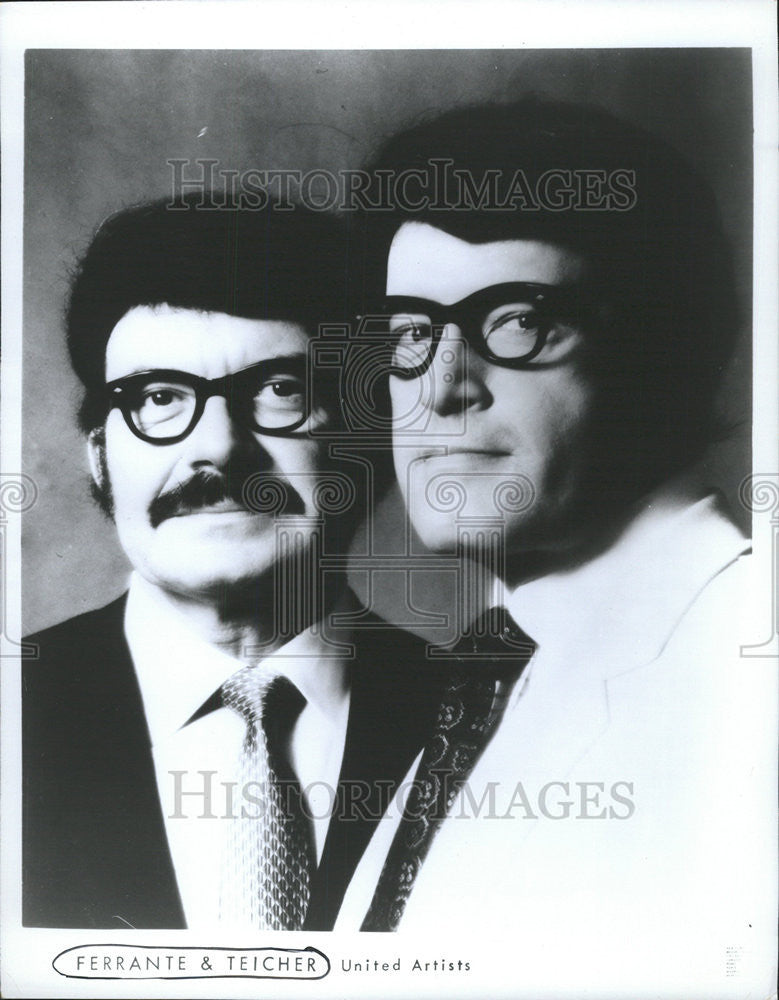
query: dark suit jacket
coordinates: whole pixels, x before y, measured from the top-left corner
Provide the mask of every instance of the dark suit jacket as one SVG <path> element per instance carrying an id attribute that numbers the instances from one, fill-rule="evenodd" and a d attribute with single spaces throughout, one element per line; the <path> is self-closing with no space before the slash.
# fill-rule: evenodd
<path id="1" fill-rule="evenodd" d="M 39 657 L 26 663 L 23 670 L 23 922 L 26 926 L 176 928 L 186 926 L 166 837 L 143 706 L 123 628 L 125 597 L 105 607 L 79 616 L 30 637 L 39 647 Z M 351 700 L 339 794 L 319 868 L 314 876 L 306 929 L 331 929 L 348 883 L 388 799 L 376 781 L 401 781 L 430 729 L 440 699 L 442 671 L 425 662 L 424 642 L 373 617 L 371 629 L 354 632 L 355 656 L 351 663 Z M 351 782 L 368 782 L 370 796 L 342 817 Z"/>

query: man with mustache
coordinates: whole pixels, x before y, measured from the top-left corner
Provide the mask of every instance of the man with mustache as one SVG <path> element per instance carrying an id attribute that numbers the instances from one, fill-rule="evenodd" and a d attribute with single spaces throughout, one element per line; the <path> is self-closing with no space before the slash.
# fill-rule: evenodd
<path id="1" fill-rule="evenodd" d="M 205 211 L 188 202 L 172 211 L 162 202 L 119 213 L 102 226 L 81 261 L 73 283 L 66 323 L 71 361 L 85 389 L 79 420 L 86 435 L 95 496 L 114 524 L 133 571 L 127 595 L 32 637 L 40 656 L 24 666 L 24 738 L 23 898 L 25 925 L 67 927 L 213 927 L 226 924 L 247 930 L 329 929 L 349 878 L 387 802 L 387 796 L 421 748 L 439 699 L 434 673 L 416 668 L 424 651 L 420 642 L 370 616 L 358 634 L 340 623 L 353 603 L 340 574 L 318 575 L 319 556 L 345 553 L 360 507 L 328 449 L 341 427 L 337 380 L 311 364 L 310 343 L 320 324 L 344 319 L 346 243 L 335 219 L 309 210 Z"/>
<path id="2" fill-rule="evenodd" d="M 485 582 L 484 606 L 497 609 L 475 623 L 463 616 L 458 656 L 469 650 L 503 715 L 471 742 L 484 749 L 459 794 L 432 804 L 430 830 L 415 839 L 412 815 L 363 858 L 360 886 L 346 900 L 366 930 L 418 933 L 433 927 L 463 949 L 463 928 L 490 939 L 495 957 L 507 946 L 526 990 L 544 992 L 585 968 L 588 989 L 610 981 L 614 934 L 626 969 L 654 954 L 673 983 L 684 982 L 690 951 L 720 939 L 744 945 L 770 928 L 770 902 L 761 891 L 771 796 L 766 705 L 774 703 L 767 661 L 739 659 L 740 645 L 748 643 L 749 547 L 721 502 L 688 473 L 711 437 L 714 393 L 737 331 L 736 297 L 727 246 L 708 185 L 666 144 L 595 109 L 531 98 L 508 105 L 457 109 L 414 126 L 388 140 L 370 167 L 378 178 L 413 178 L 413 197 L 364 219 L 375 299 L 363 306 L 366 352 L 376 351 L 377 329 L 385 331 L 377 362 L 386 364 L 393 415 L 395 468 L 412 524 L 429 549 L 473 561 L 472 583 Z M 497 673 L 483 640 L 504 646 Z M 738 790 L 738 802 L 723 803 L 723 789 Z"/>

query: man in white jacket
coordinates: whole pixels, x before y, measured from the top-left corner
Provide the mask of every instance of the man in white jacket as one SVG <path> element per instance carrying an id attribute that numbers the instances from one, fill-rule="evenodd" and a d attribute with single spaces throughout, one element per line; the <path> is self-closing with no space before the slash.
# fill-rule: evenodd
<path id="1" fill-rule="evenodd" d="M 469 764 L 419 841 L 411 815 L 384 822 L 352 884 L 341 923 L 363 919 L 362 929 L 446 934 L 448 953 L 463 959 L 481 941 L 527 991 L 648 983 L 662 992 L 680 989 L 694 967 L 696 988 L 718 990 L 727 963 L 740 983 L 771 940 L 771 908 L 763 890 L 772 862 L 771 724 L 774 690 L 769 661 L 741 658 L 740 647 L 756 637 L 748 622 L 750 548 L 716 496 L 699 487 L 688 472 L 711 438 L 714 393 L 738 326 L 729 252 L 709 187 L 677 153 L 655 138 L 594 109 L 527 99 L 512 105 L 458 109 L 392 137 L 371 165 L 384 179 L 414 176 L 414 192 L 365 220 L 376 299 L 363 310 L 385 325 L 396 471 L 412 524 L 430 550 L 464 555 L 478 566 L 509 635 L 524 637 L 530 661 L 497 679 L 487 732 L 471 741 Z M 459 623 L 478 659 L 480 627 Z M 430 777 L 424 755 L 416 777 Z"/>

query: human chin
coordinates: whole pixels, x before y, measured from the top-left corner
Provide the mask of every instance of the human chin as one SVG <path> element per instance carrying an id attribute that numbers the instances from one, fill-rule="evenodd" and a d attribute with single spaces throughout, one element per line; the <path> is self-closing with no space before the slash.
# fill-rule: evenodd
<path id="1" fill-rule="evenodd" d="M 487 521 L 494 527 L 506 515 L 501 503 L 506 490 L 521 491 L 522 477 L 513 475 L 500 457 L 467 453 L 444 454 L 408 453 L 402 448 L 395 448 L 396 475 L 411 523 L 424 544 L 433 551 L 449 551 L 467 542 L 470 534 L 468 528 Z"/>
<path id="2" fill-rule="evenodd" d="M 534 506 L 532 492 L 526 477 L 519 474 L 480 473 L 468 476 L 456 471 L 446 472 L 442 463 L 429 463 L 429 468 L 409 468 L 407 478 L 401 480 L 401 487 L 410 520 L 417 534 L 428 549 L 437 552 L 451 552 L 455 550 L 466 550 L 476 556 L 480 547 L 493 550 L 496 532 L 501 533 L 505 544 L 519 536 L 527 538 L 532 531 L 534 512 L 528 508 Z"/>
<path id="3" fill-rule="evenodd" d="M 453 454 L 430 458 L 408 458 L 398 449 L 395 458 L 398 481 L 411 523 L 426 547 L 435 552 L 463 551 L 477 558 L 494 558 L 496 533 L 500 535 L 502 551 L 518 553 L 566 548 L 570 542 L 577 505 L 577 476 L 574 469 L 560 470 L 527 454 L 519 462 L 516 455 Z"/>
<path id="4" fill-rule="evenodd" d="M 207 600 L 228 600 L 231 593 L 244 591 L 265 581 L 272 584 L 280 559 L 299 556 L 313 548 L 313 530 L 306 523 L 289 526 L 283 535 L 277 531 L 273 519 L 266 515 L 243 515 L 246 523 L 234 528 L 239 515 L 198 514 L 179 518 L 170 518 L 156 529 L 154 542 L 136 555 L 135 567 L 148 581 L 165 590 L 183 597 Z M 198 537 L 177 522 L 196 521 L 201 524 L 223 518 L 224 525 L 209 529 L 197 527 Z"/>
<path id="5" fill-rule="evenodd" d="M 498 511 L 492 497 L 481 488 L 471 493 L 466 515 L 463 511 L 434 509 L 422 498 L 415 496 L 406 501 L 410 521 L 416 533 L 426 548 L 433 552 L 451 554 L 458 552 L 480 561 L 492 562 L 496 571 L 500 568 L 496 560 L 500 553 L 516 557 L 525 554 L 565 551 L 576 542 L 575 517 L 571 510 L 557 507 L 553 512 L 544 510 L 542 501 L 534 500 L 527 509 L 517 512 Z"/>

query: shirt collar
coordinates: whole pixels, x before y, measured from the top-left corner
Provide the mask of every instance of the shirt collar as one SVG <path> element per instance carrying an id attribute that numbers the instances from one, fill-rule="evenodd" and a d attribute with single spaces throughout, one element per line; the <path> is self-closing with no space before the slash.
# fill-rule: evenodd
<path id="1" fill-rule="evenodd" d="M 579 566 L 532 580 L 509 592 L 498 583 L 495 594 L 542 651 L 576 656 L 597 663 L 605 676 L 653 659 L 659 654 L 685 610 L 711 578 L 750 547 L 727 514 L 719 495 L 702 496 L 682 480 L 659 487 L 636 505 L 619 534 L 605 550 Z"/>
<path id="2" fill-rule="evenodd" d="M 229 677 L 246 664 L 204 640 L 193 631 L 184 616 L 164 600 L 154 588 L 137 573 L 132 573 L 125 616 L 125 632 L 139 682 L 152 744 L 155 745 L 180 729 Z M 326 721 L 338 719 L 348 697 L 347 676 L 344 658 L 325 641 L 318 623 L 299 634 L 275 652 L 259 661 L 287 677 L 298 687 L 308 703 L 318 710 Z"/>

